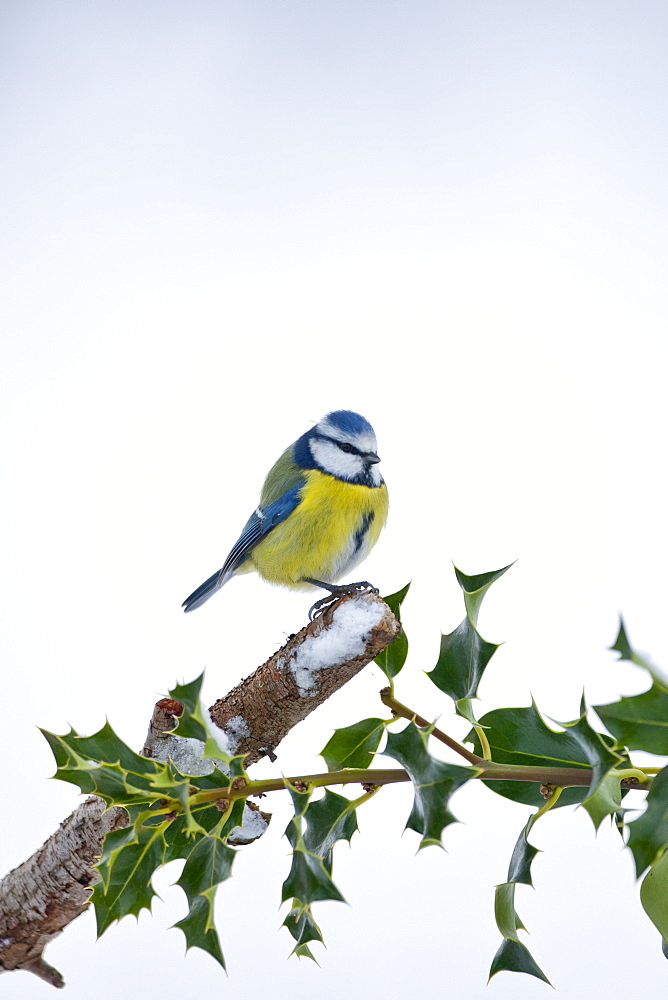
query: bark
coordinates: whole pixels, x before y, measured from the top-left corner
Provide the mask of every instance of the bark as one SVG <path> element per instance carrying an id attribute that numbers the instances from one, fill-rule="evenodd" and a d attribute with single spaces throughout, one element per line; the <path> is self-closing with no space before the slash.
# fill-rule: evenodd
<path id="1" fill-rule="evenodd" d="M 343 597 L 287 642 L 285 646 L 209 710 L 213 721 L 222 730 L 221 741 L 232 753 L 247 753 L 246 765 L 272 754 L 280 739 L 381 652 L 397 634 L 401 627 L 379 596 L 366 594 Z M 129 817 L 123 807 L 106 808 L 102 799 L 92 796 L 79 806 L 33 856 L 0 881 L 0 973 L 23 968 L 60 989 L 65 985 L 61 974 L 42 959 L 45 946 L 89 906 L 90 889 L 99 879 L 96 867 L 105 834 L 126 825 Z M 163 699 L 155 706 L 143 755 L 164 760 L 180 751 L 197 768 L 197 740 L 181 740 L 171 731 L 183 707 L 173 699 Z M 189 773 L 208 773 L 209 761 L 200 761 L 203 768 Z M 355 619 L 344 617 L 352 612 L 362 624 L 354 634 Z M 351 601 L 357 603 L 346 612 L 343 607 Z M 326 662 L 328 649 L 332 652 L 332 663 Z M 358 614 L 367 616 L 365 627 Z"/>
<path id="2" fill-rule="evenodd" d="M 72 813 L 34 855 L 7 875 L 0 884 L 0 972 L 24 968 L 60 989 L 65 984 L 59 972 L 42 959 L 44 946 L 89 905 L 89 887 L 99 880 L 95 864 L 99 857 L 103 838 L 109 831 L 127 825 L 128 815 L 123 807 L 113 807 L 107 810 L 103 800 L 92 795 Z"/>

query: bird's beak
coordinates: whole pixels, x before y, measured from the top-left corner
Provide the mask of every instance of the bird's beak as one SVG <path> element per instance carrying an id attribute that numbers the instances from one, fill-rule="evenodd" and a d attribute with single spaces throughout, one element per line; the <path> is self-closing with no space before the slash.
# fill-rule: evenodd
<path id="1" fill-rule="evenodd" d="M 377 454 L 373 452 L 364 453 L 363 457 L 365 464 L 370 465 L 374 465 L 380 462 L 380 458 Z"/>

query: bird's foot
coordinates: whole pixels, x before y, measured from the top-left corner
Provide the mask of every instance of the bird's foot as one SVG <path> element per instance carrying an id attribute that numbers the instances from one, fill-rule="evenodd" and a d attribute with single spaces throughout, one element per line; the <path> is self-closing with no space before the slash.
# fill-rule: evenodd
<path id="1" fill-rule="evenodd" d="M 329 595 L 315 602 L 309 611 L 309 620 L 312 621 L 336 601 L 345 596 L 352 594 L 370 593 L 375 595 L 379 595 L 379 590 L 367 581 L 361 581 L 349 584 L 335 585 L 325 584 L 319 581 L 306 580 L 329 591 Z"/>

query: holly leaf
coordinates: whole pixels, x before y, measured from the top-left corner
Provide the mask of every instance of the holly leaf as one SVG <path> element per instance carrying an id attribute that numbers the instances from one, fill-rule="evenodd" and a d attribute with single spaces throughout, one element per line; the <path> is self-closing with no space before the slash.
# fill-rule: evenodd
<path id="1" fill-rule="evenodd" d="M 281 902 L 291 899 L 303 900 L 310 904 L 317 901 L 328 900 L 346 901 L 332 880 L 322 858 L 305 849 L 302 839 L 296 839 L 293 848 L 291 868 L 287 878 L 283 884 Z"/>
<path id="2" fill-rule="evenodd" d="M 206 743 L 208 736 L 208 730 L 201 715 L 201 704 L 200 695 L 204 677 L 204 671 L 191 682 L 177 685 L 169 691 L 169 697 L 182 703 L 184 707 L 184 712 L 178 719 L 177 731 L 178 736 L 194 738 Z"/>
<path id="3" fill-rule="evenodd" d="M 176 884 L 184 890 L 188 899 L 189 909 L 187 916 L 174 925 L 184 932 L 186 939 L 186 948 L 197 947 L 206 951 L 225 968 L 224 959 L 214 921 L 214 902 L 217 886 L 231 877 L 231 871 L 237 852 L 228 846 L 217 835 L 209 835 L 199 838 L 189 854 L 181 875 Z"/>
<path id="4" fill-rule="evenodd" d="M 303 833 L 304 815 L 308 807 L 311 791 L 302 792 L 285 782 L 295 806 L 295 814 L 285 831 L 287 837 L 293 849 L 291 868 L 282 888 L 282 902 L 291 899 L 298 900 L 301 905 L 309 905 L 316 901 L 331 899 L 345 902 L 344 898 L 332 880 L 322 857 L 307 848 Z"/>
<path id="5" fill-rule="evenodd" d="M 659 859 L 650 869 L 643 880 L 640 890 L 640 897 L 643 908 L 662 936 L 664 944 L 664 954 L 666 950 L 665 944 L 668 939 L 668 853 L 664 852 Z"/>
<path id="6" fill-rule="evenodd" d="M 526 929 L 515 908 L 515 890 L 517 884 L 532 885 L 530 869 L 538 850 L 528 842 L 528 835 L 538 814 L 532 815 L 520 834 L 513 851 L 508 870 L 507 882 L 497 886 L 495 890 L 495 917 L 498 928 L 505 940 L 494 959 L 489 978 L 502 969 L 525 972 L 532 970 L 531 974 L 536 975 L 536 969 L 544 977 L 525 946 L 519 941 L 518 932 Z M 509 946 L 509 942 L 520 947 L 519 950 Z M 520 967 L 515 968 L 510 964 L 503 963 L 514 963 Z"/>
<path id="7" fill-rule="evenodd" d="M 491 584 L 506 572 L 511 566 L 507 566 L 501 569 L 469 577 L 455 566 L 455 574 L 463 592 L 467 616 L 452 633 L 442 634 L 440 652 L 436 667 L 426 674 L 438 688 L 452 698 L 459 713 L 473 722 L 470 700 L 477 697 L 477 689 L 485 669 L 498 646 L 483 639 L 476 628 L 479 610 L 483 599 Z"/>
<path id="8" fill-rule="evenodd" d="M 383 720 L 375 718 L 363 720 L 348 727 L 337 729 L 321 752 L 329 771 L 335 771 L 347 768 L 368 768 L 381 740 L 385 727 Z"/>
<path id="9" fill-rule="evenodd" d="M 188 915 L 173 925 L 183 931 L 186 939 L 186 951 L 193 947 L 197 947 L 207 952 L 225 969 L 225 962 L 218 935 L 213 920 L 213 909 L 215 892 L 215 888 L 194 897 L 193 901 L 190 905 Z"/>
<path id="10" fill-rule="evenodd" d="M 307 827 L 303 839 L 305 849 L 320 857 L 331 876 L 332 869 L 332 852 L 335 843 L 340 840 L 350 841 L 358 828 L 355 805 L 344 796 L 327 789 L 321 799 L 310 802 L 304 814 Z"/>
<path id="11" fill-rule="evenodd" d="M 391 757 L 399 762 L 410 775 L 414 788 L 414 805 L 405 826 L 421 835 L 421 839 L 418 850 L 431 844 L 442 846 L 441 837 L 443 830 L 457 820 L 449 809 L 449 799 L 455 791 L 478 773 L 477 769 L 448 764 L 431 756 L 427 749 L 429 730 L 419 728 L 412 722 L 401 732 L 388 734 L 387 744 L 383 754 Z"/>
<path id="12" fill-rule="evenodd" d="M 495 900 L 494 909 L 497 926 L 503 937 L 518 941 L 518 931 L 525 929 L 515 909 L 514 903 L 515 883 L 507 882 L 495 887 Z"/>
<path id="13" fill-rule="evenodd" d="M 111 831 L 105 835 L 100 858 L 96 866 L 100 874 L 103 885 L 103 892 L 107 893 L 112 868 L 115 861 L 122 849 L 131 844 L 137 844 L 137 829 L 134 823 L 130 823 L 128 826 Z"/>
<path id="14" fill-rule="evenodd" d="M 637 877 L 640 877 L 647 867 L 655 864 L 668 846 L 668 767 L 664 767 L 655 777 L 647 796 L 645 811 L 636 819 L 628 824 L 629 834 L 628 845 L 634 857 Z"/>
<path id="15" fill-rule="evenodd" d="M 581 704 L 581 716 L 573 722 L 563 723 L 564 728 L 575 740 L 579 746 L 585 759 L 592 771 L 592 775 L 588 791 L 582 805 L 590 803 L 600 787 L 604 779 L 612 769 L 622 762 L 622 757 L 607 746 L 602 735 L 592 729 L 586 718 L 587 710 L 583 697 Z M 601 807 L 609 796 L 604 791 L 592 805 L 593 817 L 599 815 Z M 620 791 L 619 797 L 610 812 L 614 812 L 619 806 L 622 797 Z M 609 781 L 607 788 L 608 793 L 611 785 Z"/>
<path id="16" fill-rule="evenodd" d="M 610 771 L 603 778 L 594 792 L 590 794 L 583 800 L 582 805 L 588 813 L 594 825 L 596 831 L 606 816 L 615 816 L 619 813 L 621 804 L 621 792 L 620 779 L 614 772 Z"/>
<path id="17" fill-rule="evenodd" d="M 142 909 L 150 910 L 152 899 L 156 894 L 151 883 L 152 874 L 163 863 L 164 843 L 162 827 L 138 827 L 135 842 L 125 845 L 116 852 L 115 859 L 106 879 L 95 885 L 91 898 L 95 908 L 98 938 L 114 922 L 129 914 L 139 915 Z"/>
<path id="18" fill-rule="evenodd" d="M 292 907 L 282 924 L 289 930 L 296 943 L 292 953 L 300 957 L 307 957 L 318 964 L 310 949 L 309 944 L 314 941 L 324 944 L 323 938 L 319 927 L 313 917 L 310 905 L 305 906 L 295 899 Z"/>
<path id="19" fill-rule="evenodd" d="M 66 737 L 72 740 L 76 752 L 82 756 L 98 762 L 112 765 L 119 764 L 121 768 L 134 774 L 151 776 L 160 770 L 160 764 L 151 759 L 138 754 L 127 745 L 115 732 L 107 720 L 103 727 L 96 733 L 89 737 L 80 736 Z"/>
<path id="20" fill-rule="evenodd" d="M 485 669 L 499 645 L 488 642 L 481 637 L 467 616 L 451 634 L 442 634 L 439 658 L 434 669 L 426 674 L 430 680 L 442 691 L 451 697 L 456 703 L 477 697 L 477 689 Z"/>
<path id="21" fill-rule="evenodd" d="M 620 653 L 620 659 L 627 660 L 644 669 L 648 672 L 654 681 L 668 691 L 668 678 L 663 671 L 651 662 L 646 654 L 641 654 L 631 646 L 625 627 L 624 622 L 620 615 L 620 625 L 617 637 L 611 649 Z"/>
<path id="22" fill-rule="evenodd" d="M 227 845 L 217 835 L 206 835 L 198 838 L 189 854 L 180 877 L 176 882 L 185 892 L 189 902 L 192 903 L 195 897 L 204 893 L 230 878 L 233 863 L 238 852 Z"/>
<path id="23" fill-rule="evenodd" d="M 650 690 L 635 696 L 622 698 L 615 702 L 594 706 L 599 718 L 620 744 L 631 750 L 638 750 L 661 755 L 668 755 L 668 690 L 661 684 L 655 681 Z"/>
<path id="24" fill-rule="evenodd" d="M 85 794 L 92 794 L 95 789 L 95 784 L 90 772 L 94 768 L 94 764 L 85 760 L 73 751 L 69 745 L 69 739 L 77 735 L 73 729 L 63 737 L 43 729 L 39 729 L 47 741 L 56 761 L 57 769 L 52 778 L 75 784 Z"/>
<path id="25" fill-rule="evenodd" d="M 500 578 L 515 563 L 511 563 L 501 569 L 471 576 L 465 574 L 454 566 L 455 575 L 463 591 L 467 616 L 473 624 L 477 624 L 478 613 L 484 597 L 491 584 Z"/>
<path id="26" fill-rule="evenodd" d="M 516 843 L 510 860 L 507 879 L 508 883 L 519 883 L 533 886 L 530 871 L 531 865 L 539 850 L 528 842 L 528 834 L 533 824 L 534 816 L 532 816 L 523 829 Z"/>
<path id="27" fill-rule="evenodd" d="M 521 943 L 511 938 L 504 939 L 493 960 L 490 970 L 489 980 L 499 972 L 504 970 L 525 973 L 533 976 L 551 985 L 549 981 L 537 964 L 526 947 Z"/>
<path id="28" fill-rule="evenodd" d="M 378 664 L 390 681 L 400 672 L 406 660 L 408 651 L 408 641 L 403 627 L 389 645 L 379 653 L 374 662 Z M 396 618 L 401 621 L 400 613 L 402 604 L 410 587 L 410 582 L 399 591 L 382 599 L 388 605 Z"/>
<path id="29" fill-rule="evenodd" d="M 544 721 L 534 702 L 529 707 L 492 710 L 480 719 L 480 725 L 485 726 L 485 732 L 491 748 L 493 760 L 498 763 L 519 764 L 524 766 L 575 767 L 589 768 L 590 764 L 580 738 L 570 730 L 559 732 L 551 729 Z M 514 801 L 540 807 L 545 802 L 537 782 L 500 781 L 485 781 L 486 785 L 496 793 Z M 587 787 L 566 787 L 553 808 L 580 802 L 587 796 Z M 482 749 L 477 735 L 473 729 L 465 738 L 465 742 L 473 743 L 475 752 L 480 754 Z"/>

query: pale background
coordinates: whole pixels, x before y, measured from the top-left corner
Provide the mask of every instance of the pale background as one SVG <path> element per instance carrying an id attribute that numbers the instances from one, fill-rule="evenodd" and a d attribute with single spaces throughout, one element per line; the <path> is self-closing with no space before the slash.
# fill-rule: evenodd
<path id="1" fill-rule="evenodd" d="M 155 698 L 207 665 L 206 700 L 222 695 L 304 623 L 310 596 L 272 589 L 254 578 L 237 579 L 203 609 L 186 617 L 178 605 L 223 559 L 255 504 L 264 473 L 286 445 L 331 408 L 356 408 L 374 423 L 392 503 L 390 524 L 363 570 L 386 594 L 414 580 L 404 616 L 412 650 L 397 696 L 460 737 L 466 729 L 422 672 L 435 664 L 439 638 L 464 616 L 450 562 L 473 574 L 519 560 L 485 599 L 480 631 L 502 645 L 482 685 L 480 711 L 535 700 L 555 720 L 575 718 L 583 685 L 591 703 L 644 689 L 646 677 L 607 652 L 623 610 L 632 640 L 667 666 L 665 519 L 668 7 L 662 2 L 270 0 L 90 2 L 5 0 L 0 5 L 2 278 L 3 666 L 2 870 L 24 861 L 78 801 L 74 787 L 52 781 L 53 761 L 37 726 L 93 732 L 107 717 L 129 744 L 140 748 Z M 230 977 L 168 927 L 187 911 L 174 867 L 159 878 L 154 915 L 117 924 L 96 945 L 92 913 L 75 922 L 45 954 L 66 975 L 69 999 L 264 993 L 279 998 L 424 995 L 511 998 L 550 996 L 547 985 L 507 973 L 484 985 L 499 939 L 492 916 L 493 885 L 505 879 L 509 855 L 529 812 L 475 785 L 456 795 L 444 853 L 432 848 L 415 857 L 416 836 L 401 833 L 411 802 L 408 788 L 390 788 L 359 814 L 364 834 L 336 851 L 335 877 L 351 905 L 323 904 L 316 911 L 329 949 L 315 947 L 322 968 L 293 959 L 277 902 L 288 866 L 287 803 L 274 796 L 271 834 L 238 858 L 236 879 L 219 890 L 219 924 Z M 604 994 L 665 998 L 668 975 L 656 932 L 640 909 L 630 861 L 612 830 L 595 833 L 585 812 L 563 809 L 536 826 L 535 888 L 517 892 L 533 955 L 565 998 Z M 382 675 L 372 667 L 285 741 L 276 767 L 290 773 L 321 769 L 317 754 L 335 727 L 378 713 Z M 53 996 L 51 988 L 24 973 L 0 980 L 11 1000 Z"/>

